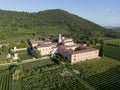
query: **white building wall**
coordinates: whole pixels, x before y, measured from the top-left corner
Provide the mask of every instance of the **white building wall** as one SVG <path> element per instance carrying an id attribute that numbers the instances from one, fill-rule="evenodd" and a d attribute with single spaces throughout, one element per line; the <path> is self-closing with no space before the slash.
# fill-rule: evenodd
<path id="1" fill-rule="evenodd" d="M 52 48 L 50 47 L 41 47 L 36 49 L 39 50 L 42 56 L 43 55 L 47 55 L 51 54 Z"/>
<path id="2" fill-rule="evenodd" d="M 58 47 L 53 47 L 55 48 L 52 48 L 51 54 L 57 54 L 58 52 Z"/>
<path id="3" fill-rule="evenodd" d="M 32 47 L 35 47 L 39 44 L 32 44 Z"/>
<path id="4" fill-rule="evenodd" d="M 67 43 L 68 42 L 64 43 L 65 46 L 69 46 L 74 45 L 74 42 L 69 42 Z"/>
<path id="5" fill-rule="evenodd" d="M 76 63 L 82 61 L 88 60 L 100 57 L 98 56 L 99 52 L 98 50 L 94 50 L 96 51 L 91 51 L 82 53 L 74 54 L 71 56 L 71 63 Z"/>

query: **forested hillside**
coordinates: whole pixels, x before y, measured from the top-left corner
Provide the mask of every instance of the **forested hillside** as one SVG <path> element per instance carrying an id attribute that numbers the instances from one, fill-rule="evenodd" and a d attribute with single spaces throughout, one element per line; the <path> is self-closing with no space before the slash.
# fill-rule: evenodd
<path id="1" fill-rule="evenodd" d="M 117 38 L 120 35 L 112 30 L 111 32 L 100 26 L 87 20 L 77 16 L 69 13 L 69 12 L 63 10 L 57 9 L 54 10 L 48 10 L 37 12 L 32 13 L 24 12 L 8 11 L 0 10 L 0 41 L 3 40 L 1 41 L 5 40 L 10 41 L 14 38 L 19 39 L 17 40 L 21 40 L 24 38 L 30 38 L 35 36 L 38 38 L 43 38 L 45 37 L 53 39 L 58 36 L 59 32 L 60 33 L 66 36 L 73 37 L 75 41 L 79 41 L 82 37 L 82 39 L 91 39 L 90 37 L 94 38 L 103 37 L 105 36 Z"/>

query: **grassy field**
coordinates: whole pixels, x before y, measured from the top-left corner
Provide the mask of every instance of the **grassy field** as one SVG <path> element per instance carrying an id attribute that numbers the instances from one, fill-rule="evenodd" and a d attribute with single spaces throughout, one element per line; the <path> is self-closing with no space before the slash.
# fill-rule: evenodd
<path id="1" fill-rule="evenodd" d="M 54 64 L 55 64 L 52 60 L 48 59 L 44 60 L 41 60 L 33 62 L 31 62 L 23 64 L 23 66 L 24 72 L 29 71 L 29 72 L 36 71 L 38 69 L 45 67 L 50 66 Z"/>
<path id="2" fill-rule="evenodd" d="M 2 65 L 4 66 L 0 66 L 0 71 L 5 70 L 7 70 L 9 66 L 10 65 Z M 2 73 L 1 71 L 0 73 Z"/>
<path id="3" fill-rule="evenodd" d="M 32 59 L 32 56 L 28 54 L 27 50 L 23 50 L 25 51 L 20 51 L 19 50 L 18 55 L 20 59 L 21 60 Z"/>
<path id="4" fill-rule="evenodd" d="M 118 66 L 116 65 L 120 65 L 120 62 L 118 60 L 107 57 L 103 57 L 105 58 L 96 59 L 83 62 L 81 62 L 77 64 L 74 65 L 74 68 L 80 71 L 81 71 L 81 75 L 83 78 L 87 77 L 100 73 L 104 72 L 108 70 L 113 67 Z"/>
<path id="5" fill-rule="evenodd" d="M 109 57 L 114 58 L 118 60 L 120 60 L 120 47 L 116 47 L 105 45 L 104 48 L 104 55 Z"/>
<path id="6" fill-rule="evenodd" d="M 107 45 L 104 45 L 104 56 L 110 57 L 116 59 L 120 61 L 120 47 L 116 47 Z M 98 49 L 101 47 L 99 46 L 94 47 Z"/>
<path id="7" fill-rule="evenodd" d="M 108 40 L 105 40 L 105 43 L 113 44 L 120 45 L 120 39 L 112 39 Z"/>

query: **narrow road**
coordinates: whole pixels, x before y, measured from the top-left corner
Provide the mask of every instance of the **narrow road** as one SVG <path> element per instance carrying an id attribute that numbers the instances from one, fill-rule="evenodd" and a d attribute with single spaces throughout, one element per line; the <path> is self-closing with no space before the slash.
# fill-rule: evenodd
<path id="1" fill-rule="evenodd" d="M 13 64 L 17 64 L 17 62 L 10 62 L 12 63 L 8 63 L 0 64 L 0 66 L 9 65 Z"/>
<path id="2" fill-rule="evenodd" d="M 8 63 L 0 64 L 0 66 L 9 65 L 16 64 L 20 64 L 32 62 L 41 60 L 50 59 L 50 57 L 48 56 L 46 56 L 41 58 L 35 59 L 30 59 L 24 60 L 20 62 L 14 62 Z"/>

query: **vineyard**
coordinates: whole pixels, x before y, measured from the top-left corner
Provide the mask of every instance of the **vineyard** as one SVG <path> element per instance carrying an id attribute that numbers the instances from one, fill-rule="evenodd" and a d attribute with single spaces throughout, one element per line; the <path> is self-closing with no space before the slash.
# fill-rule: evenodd
<path id="1" fill-rule="evenodd" d="M 117 66 L 105 72 L 95 75 L 91 76 L 87 78 L 84 79 L 98 90 L 119 90 L 120 88 L 120 66 Z"/>
<path id="2" fill-rule="evenodd" d="M 0 74 L 0 90 L 11 90 L 12 86 L 12 79 L 10 75 L 11 74 Z"/>
<path id="3" fill-rule="evenodd" d="M 23 86 L 22 90 L 39 90 L 37 89 L 42 90 L 86 90 L 87 88 L 81 83 L 79 79 L 75 78 L 74 74 L 69 70 L 65 68 L 64 69 L 60 68 L 56 70 L 53 70 L 45 72 L 35 75 L 24 77 L 22 81 Z"/>
<path id="4" fill-rule="evenodd" d="M 0 90 L 43 90 L 119 90 L 120 86 L 120 63 L 118 60 L 107 57 L 102 57 L 104 58 L 97 59 L 81 62 L 77 64 L 72 65 L 67 62 L 64 61 L 67 59 L 60 57 L 62 56 L 57 56 L 53 58 L 56 60 L 61 64 L 55 64 L 54 60 L 49 59 L 38 61 L 21 64 L 17 65 L 5 66 L 0 66 Z M 18 78 L 16 71 L 20 71 Z M 13 75 L 15 76 L 13 80 Z M 16 80 L 15 78 L 16 76 L 17 78 Z M 9 73 L 12 72 L 11 74 Z"/>
<path id="5" fill-rule="evenodd" d="M 55 63 L 49 59 L 44 59 L 46 60 L 40 60 L 33 62 L 25 63 L 21 65 L 23 65 L 23 69 L 25 73 L 26 73 L 39 70 L 42 68 L 44 68 L 54 65 Z"/>
<path id="6" fill-rule="evenodd" d="M 103 57 L 105 58 L 96 59 L 88 61 L 83 62 L 76 64 L 75 64 L 73 68 L 74 68 L 81 71 L 81 77 L 84 78 L 92 76 L 96 74 L 104 72 L 108 70 L 113 67 L 120 65 L 120 62 L 118 60 L 107 57 Z"/>
<path id="7" fill-rule="evenodd" d="M 110 88 L 107 89 L 107 85 L 112 85 L 110 86 L 114 89 L 113 90 L 117 90 L 116 88 L 120 87 L 119 86 L 120 81 L 119 80 L 120 75 L 120 71 L 116 69 L 120 69 L 120 67 L 117 67 L 115 66 L 119 66 L 120 65 L 119 61 L 116 60 L 111 58 L 105 57 L 104 58 L 92 60 L 90 61 L 83 62 L 73 65 L 66 64 L 61 67 L 57 68 L 53 68 L 52 70 L 42 71 L 44 72 L 39 72 L 31 74 L 28 75 L 23 77 L 21 81 L 22 81 L 22 90 L 38 90 L 36 89 L 45 90 L 86 90 L 90 89 L 86 84 L 92 85 L 95 89 L 102 90 L 105 88 L 106 90 L 111 90 Z M 80 71 L 80 74 L 73 73 L 73 70 L 77 70 Z M 87 83 L 82 83 L 81 80 L 81 75 L 85 82 Z M 111 86 L 113 85 L 116 85 L 116 87 Z M 112 67 L 116 67 L 115 68 Z M 97 82 L 98 81 L 100 82 Z M 111 82 L 108 82 L 109 81 Z M 95 84 L 97 85 L 94 85 Z"/>

